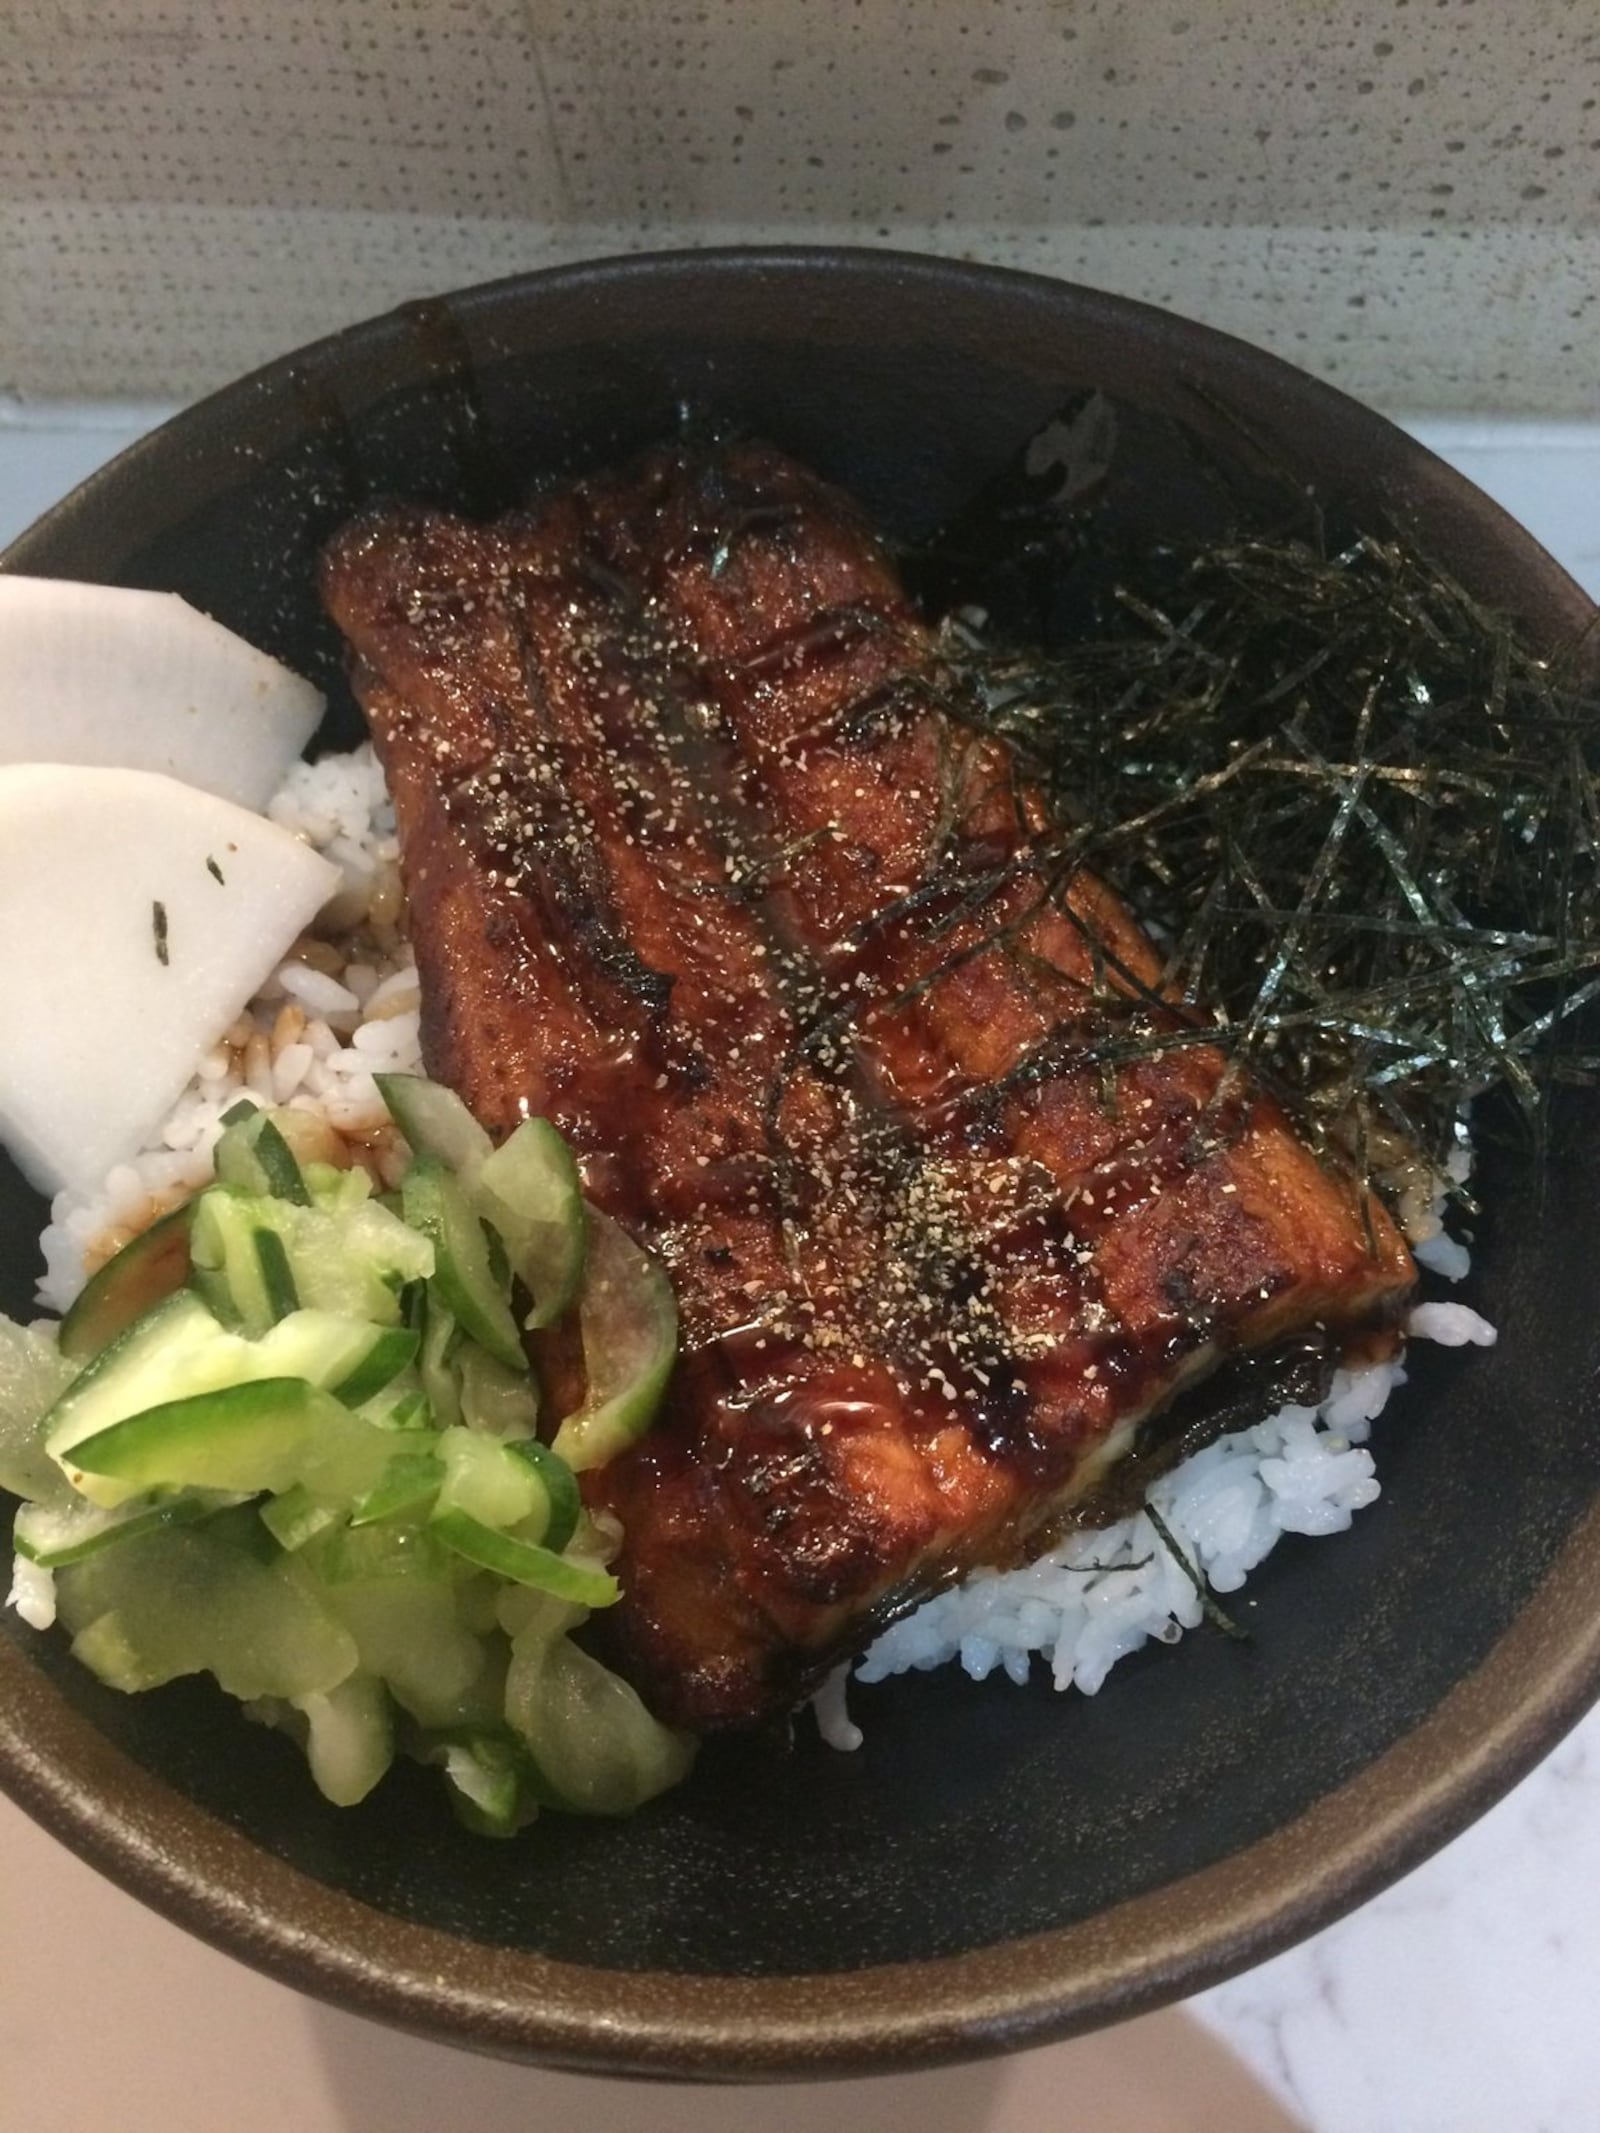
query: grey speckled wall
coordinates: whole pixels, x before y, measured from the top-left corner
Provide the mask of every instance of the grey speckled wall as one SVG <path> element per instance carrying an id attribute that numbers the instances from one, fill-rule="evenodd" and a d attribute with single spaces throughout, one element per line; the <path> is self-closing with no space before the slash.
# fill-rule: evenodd
<path id="1" fill-rule="evenodd" d="M 189 396 L 311 335 L 410 297 L 547 262 L 627 249 L 761 237 L 906 244 L 1036 268 L 1145 297 L 1244 333 L 1389 408 L 1595 415 L 1600 402 L 1600 0 L 830 0 L 99 0 L 0 0 L 0 394 Z"/>

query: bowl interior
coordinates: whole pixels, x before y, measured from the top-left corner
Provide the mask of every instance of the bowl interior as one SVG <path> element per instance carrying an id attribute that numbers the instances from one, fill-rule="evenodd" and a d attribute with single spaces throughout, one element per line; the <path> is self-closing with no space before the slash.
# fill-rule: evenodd
<path id="1" fill-rule="evenodd" d="M 1557 1563 L 1600 1484 L 1595 1392 L 1600 1323 L 1577 1271 L 1600 1257 L 1591 1108 L 1574 1101 L 1556 1162 L 1541 1171 L 1513 1149 L 1488 1149 L 1470 1300 L 1503 1330 L 1491 1352 L 1415 1351 L 1411 1382 L 1376 1429 L 1383 1501 L 1336 1544 L 1286 1541 L 1247 1589 L 1242 1646 L 1204 1631 L 1124 1663 L 1092 1701 L 940 1674 L 852 1692 L 867 1744 L 853 1756 L 824 1750 L 805 1721 L 790 1739 L 713 1744 L 688 1786 L 622 1825 L 548 1819 L 507 1847 L 461 1836 L 423 1774 L 398 1771 L 356 1815 L 322 1805 L 285 1742 L 243 1724 L 201 1683 L 130 1700 L 104 1690 L 6 1614 L 0 1672 L 15 1717 L 0 1737 L 0 1777 L 119 1876 L 238 1950 L 324 1990 L 331 1975 L 292 1947 L 327 1889 L 371 1907 L 375 1950 L 388 1920 L 593 1973 L 599 2011 L 608 1972 L 777 1979 L 951 1959 L 1080 1926 L 1231 1860 L 1245 1876 L 1261 1842 L 1376 1764 L 1479 1668 Z M 1046 282 L 888 256 L 792 254 L 626 262 L 532 278 L 409 310 L 337 338 L 223 393 L 128 453 L 16 545 L 9 567 L 177 589 L 330 689 L 329 737 L 346 744 L 360 729 L 312 583 L 318 546 L 351 511 L 384 494 L 500 509 L 540 482 L 709 418 L 764 434 L 846 485 L 894 532 L 922 535 L 981 490 L 1065 401 L 1096 387 L 1114 399 L 1119 431 L 1104 510 L 1152 540 L 1264 510 L 1286 475 L 1350 521 L 1407 525 L 1475 590 L 1517 612 L 1552 646 L 1585 621 L 1583 597 L 1495 508 L 1377 418 L 1262 355 L 1159 314 Z M 1196 1930 L 1163 1972 L 1166 1990 L 1194 1986 L 1352 1896 L 1357 1885 L 1309 1857 L 1276 1868 L 1266 1939 L 1245 1950 Z M 43 1206 L 0 1167 L 0 1308 L 28 1316 Z M 1444 1837 L 1466 1809 L 1440 1786 L 1399 1808 L 1409 1857 Z M 208 1904 L 205 1881 L 219 1841 L 257 1911 L 248 1931 Z M 430 2026 L 494 2043 L 510 2036 L 470 1994 Z M 1035 1950 L 1035 2005 L 1077 1960 L 1070 1932 Z M 580 2061 L 635 2063 L 598 2011 Z M 1519 1714 L 1539 1709 L 1538 1665 L 1518 1685 Z"/>

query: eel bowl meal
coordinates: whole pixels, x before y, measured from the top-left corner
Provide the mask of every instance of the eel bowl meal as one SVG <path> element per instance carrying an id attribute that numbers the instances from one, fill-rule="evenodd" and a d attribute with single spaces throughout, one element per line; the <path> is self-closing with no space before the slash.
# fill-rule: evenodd
<path id="1" fill-rule="evenodd" d="M 321 585 L 372 740 L 352 757 L 299 760 L 316 715 L 288 676 L 248 792 L 166 743 L 158 671 L 142 711 L 41 769 L 38 728 L 0 734 L 0 804 L 30 821 L 35 875 L 92 800 L 108 857 L 71 919 L 108 944 L 89 1014 L 69 1004 L 0 1052 L 0 1133 L 54 1201 L 42 1293 L 61 1321 L 0 1328 L 0 1483 L 19 1496 L 13 1604 L 117 1688 L 208 1671 L 256 1717 L 299 1738 L 325 1794 L 355 1802 L 402 1751 L 435 1766 L 469 1826 L 506 1836 L 546 1808 L 625 1813 L 686 1774 L 699 1735 L 774 1724 L 812 1702 L 829 1741 L 852 1744 L 843 1681 L 948 1659 L 1094 1689 L 1120 1653 L 1198 1622 L 1285 1531 L 1333 1532 L 1378 1492 L 1365 1428 L 1402 1371 L 1405 1336 L 1492 1340 L 1464 1306 L 1414 1302 L 1419 1258 L 1448 1277 L 1466 1266 L 1440 1221 L 1471 1167 L 1460 1116 L 1490 1075 L 1458 1072 L 1445 1142 L 1413 1144 L 1368 1014 L 1369 1085 L 1301 1102 L 1269 1014 L 1309 930 L 1308 904 L 1285 913 L 1248 1015 L 1196 982 L 1192 916 L 1143 899 L 1018 717 L 1015 644 L 991 658 L 981 616 L 925 614 L 851 500 L 763 444 L 669 445 L 491 523 L 401 504 L 348 523 L 323 554 Z M 37 692 L 71 691 L 84 635 L 146 627 L 98 594 L 16 582 L 12 631 L 32 632 Z M 1339 834 L 1360 817 L 1362 773 L 1337 771 Z M 119 1112 L 84 1058 L 128 1058 Z M 1305 895 L 1332 876 L 1313 845 Z"/>

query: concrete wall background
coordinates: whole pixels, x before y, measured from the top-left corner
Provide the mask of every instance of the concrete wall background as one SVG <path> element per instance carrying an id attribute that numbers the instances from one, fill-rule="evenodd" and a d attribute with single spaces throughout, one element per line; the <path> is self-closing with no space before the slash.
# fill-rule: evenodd
<path id="1" fill-rule="evenodd" d="M 756 238 L 893 243 L 1032 267 L 1143 297 L 1243 333 L 1387 408 L 1594 416 L 1600 404 L 1600 6 L 1582 0 L 684 0 L 0 0 L 0 395 L 189 397 L 311 336 L 406 299 L 530 266 L 628 249 Z"/>

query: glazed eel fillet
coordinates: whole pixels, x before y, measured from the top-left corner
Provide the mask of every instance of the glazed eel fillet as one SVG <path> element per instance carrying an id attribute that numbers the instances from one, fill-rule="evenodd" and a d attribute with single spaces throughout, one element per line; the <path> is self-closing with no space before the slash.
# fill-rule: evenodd
<path id="1" fill-rule="evenodd" d="M 326 557 L 325 586 L 395 798 L 424 1003 L 424 1060 L 499 1137 L 530 1112 L 549 1116 L 577 1149 L 590 1196 L 665 1259 L 680 1299 L 682 1356 L 654 1431 L 585 1484 L 623 1522 L 622 1603 L 609 1617 L 622 1661 L 662 1717 L 705 1730 L 785 1710 L 886 1619 L 970 1568 L 1024 1559 L 1113 1488 L 1118 1461 L 1148 1451 L 1198 1380 L 1309 1347 L 1331 1361 L 1351 1335 L 1392 1324 L 1414 1278 L 1410 1256 L 1381 1204 L 1319 1165 L 1274 1104 L 1198 1041 L 1105 1067 L 1091 1048 L 1179 1021 L 1159 997 L 1159 959 L 1120 902 L 1089 874 L 1056 879 L 1041 812 L 1007 750 L 942 709 L 934 641 L 851 505 L 778 454 L 750 445 L 701 455 L 672 449 L 492 526 L 405 508 L 348 527 Z"/>

